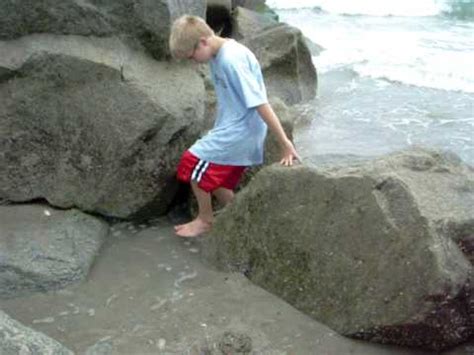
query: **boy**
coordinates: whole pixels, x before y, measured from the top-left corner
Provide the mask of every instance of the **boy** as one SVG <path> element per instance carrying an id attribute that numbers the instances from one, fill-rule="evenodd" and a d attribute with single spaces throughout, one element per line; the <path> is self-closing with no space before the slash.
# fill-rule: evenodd
<path id="1" fill-rule="evenodd" d="M 194 60 L 199 63 L 210 63 L 211 73 L 217 97 L 217 113 L 214 127 L 183 154 L 177 170 L 177 179 L 190 183 L 198 204 L 199 211 L 197 218 L 186 224 L 175 226 L 175 233 L 181 237 L 195 237 L 210 230 L 212 225 L 213 217 L 211 194 L 215 196 L 224 206 L 233 200 L 234 195 L 233 191 L 246 167 L 263 163 L 264 142 L 268 126 L 277 137 L 282 149 L 281 165 L 291 166 L 294 159 L 300 159 L 292 143 L 286 135 L 277 117 L 268 102 L 260 66 L 252 52 L 246 47 L 233 40 L 217 36 L 202 18 L 185 15 L 173 22 L 169 43 L 173 58 Z"/>

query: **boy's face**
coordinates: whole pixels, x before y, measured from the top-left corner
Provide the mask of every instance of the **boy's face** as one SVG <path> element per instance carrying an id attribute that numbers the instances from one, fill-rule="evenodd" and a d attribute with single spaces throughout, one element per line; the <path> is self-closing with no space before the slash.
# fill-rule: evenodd
<path id="1" fill-rule="evenodd" d="M 213 55 L 212 52 L 211 47 L 207 38 L 201 38 L 194 48 L 189 54 L 186 59 L 192 60 L 198 63 L 206 63 L 211 59 Z"/>

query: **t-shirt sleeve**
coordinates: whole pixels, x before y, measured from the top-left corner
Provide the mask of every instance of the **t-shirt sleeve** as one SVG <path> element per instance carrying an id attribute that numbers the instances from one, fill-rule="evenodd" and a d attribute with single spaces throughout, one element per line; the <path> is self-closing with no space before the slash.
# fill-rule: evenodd
<path id="1" fill-rule="evenodd" d="M 235 61 L 227 63 L 226 68 L 226 73 L 228 77 L 228 81 L 237 95 L 242 101 L 247 108 L 251 108 L 259 106 L 268 102 L 266 90 L 263 79 L 263 76 L 258 62 L 253 63 L 249 61 Z"/>

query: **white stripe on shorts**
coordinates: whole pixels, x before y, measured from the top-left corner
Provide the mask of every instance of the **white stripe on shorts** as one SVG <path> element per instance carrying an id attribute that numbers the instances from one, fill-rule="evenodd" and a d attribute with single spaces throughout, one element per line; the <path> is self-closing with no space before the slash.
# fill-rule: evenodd
<path id="1" fill-rule="evenodd" d="M 191 176 L 191 180 L 195 180 L 197 175 L 198 175 L 199 171 L 201 167 L 204 163 L 204 161 L 203 160 L 199 160 L 198 165 L 197 163 L 193 171 Z"/>
<path id="2" fill-rule="evenodd" d="M 201 180 L 202 176 L 202 175 L 209 165 L 209 163 L 203 160 L 199 160 L 198 164 L 196 164 L 191 176 L 191 180 L 199 182 Z"/>
<path id="3" fill-rule="evenodd" d="M 197 182 L 200 182 L 203 175 L 209 166 L 209 162 L 205 162 L 205 164 L 201 170 L 197 178 Z"/>

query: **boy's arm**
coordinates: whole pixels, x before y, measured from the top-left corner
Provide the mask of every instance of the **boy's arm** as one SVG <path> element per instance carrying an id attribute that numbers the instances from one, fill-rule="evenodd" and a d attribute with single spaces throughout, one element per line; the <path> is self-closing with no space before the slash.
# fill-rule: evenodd
<path id="1" fill-rule="evenodd" d="M 292 142 L 288 138 L 282 127 L 281 123 L 273 110 L 270 104 L 266 103 L 257 107 L 257 110 L 262 118 L 266 123 L 270 129 L 277 138 L 282 150 L 282 158 L 280 164 L 287 166 L 293 165 L 293 160 L 295 159 L 301 161 L 301 159 L 297 153 L 295 148 Z"/>

